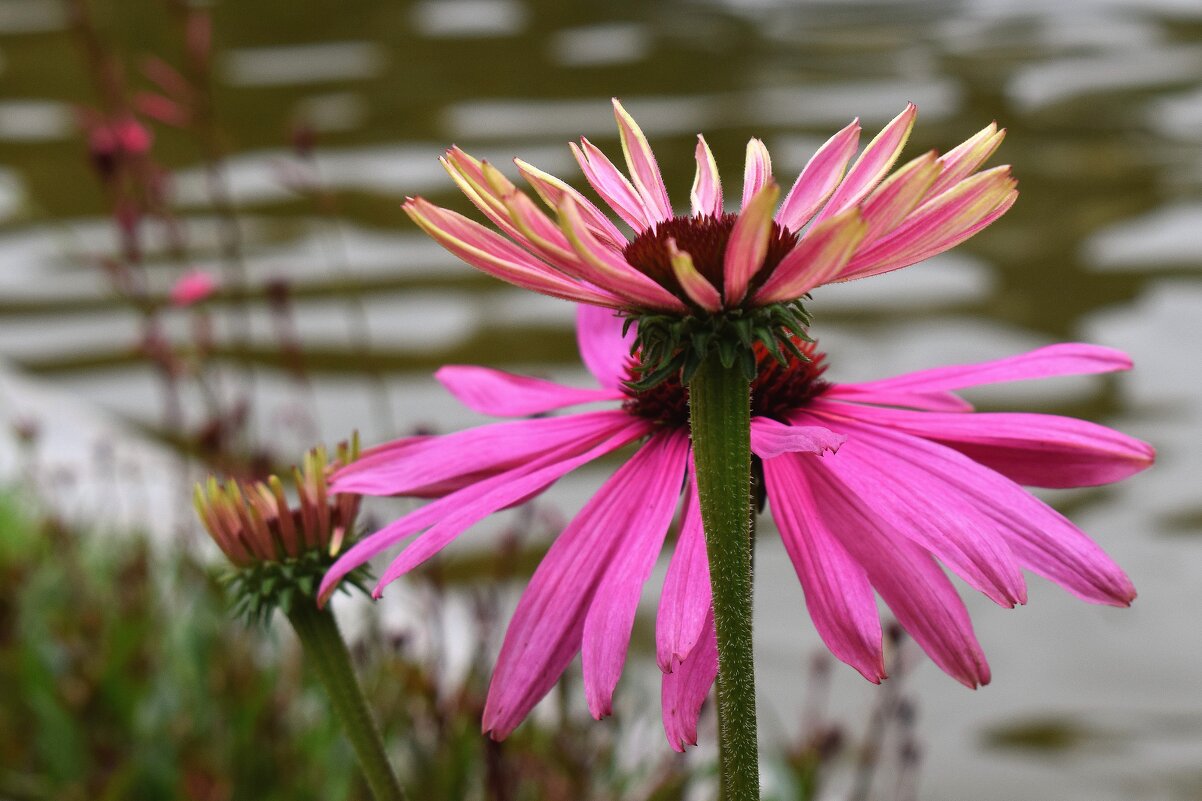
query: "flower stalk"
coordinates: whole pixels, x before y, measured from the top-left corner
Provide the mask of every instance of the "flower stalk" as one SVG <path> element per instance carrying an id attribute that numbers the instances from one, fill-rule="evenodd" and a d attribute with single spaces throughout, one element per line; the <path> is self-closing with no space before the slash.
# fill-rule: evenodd
<path id="1" fill-rule="evenodd" d="M 307 660 L 319 676 L 337 718 L 351 743 L 362 771 L 376 801 L 404 801 L 405 796 L 387 759 L 379 730 L 368 709 L 364 696 L 353 671 L 349 652 L 333 616 L 328 608 L 320 609 L 313 603 L 296 603 L 286 614 L 301 643 Z"/>
<path id="2" fill-rule="evenodd" d="M 725 365 L 716 348 L 707 354 L 689 383 L 690 424 L 698 490 L 710 570 L 719 667 L 717 679 L 721 800 L 726 801 L 759 801 L 759 773 L 752 632 L 751 467 L 750 442 L 750 383 L 738 364 Z"/>

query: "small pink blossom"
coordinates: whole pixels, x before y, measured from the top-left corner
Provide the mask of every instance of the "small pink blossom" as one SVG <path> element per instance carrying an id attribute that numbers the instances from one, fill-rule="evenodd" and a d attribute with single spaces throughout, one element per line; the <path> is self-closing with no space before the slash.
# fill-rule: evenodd
<path id="1" fill-rule="evenodd" d="M 175 282 L 170 291 L 169 298 L 172 305 L 179 307 L 187 307 L 205 300 L 212 296 L 218 288 L 218 282 L 212 273 L 202 270 L 193 270 L 184 274 Z"/>
<path id="2" fill-rule="evenodd" d="M 963 604 L 944 568 L 1004 608 L 1026 603 L 1025 569 L 1092 603 L 1126 607 L 1136 595 L 1125 573 L 1077 527 L 1022 487 L 1089 487 L 1115 482 L 1149 467 L 1155 452 L 1144 442 L 1090 422 L 1048 414 L 976 412 L 955 391 L 983 384 L 1127 370 L 1132 362 L 1120 351 L 1083 344 L 1054 345 L 991 362 L 936 368 L 868 382 L 843 384 L 827 381 L 825 360 L 812 343 L 798 343 L 808 359 L 774 360 L 761 345 L 752 390 L 751 448 L 761 466 L 767 505 L 804 591 L 808 613 L 830 651 L 874 683 L 886 678 L 877 596 L 939 667 L 969 688 L 989 683 L 990 671 Z M 629 354 L 633 331 L 622 337 L 622 319 L 606 309 L 581 305 L 577 324 L 581 357 L 600 385 L 581 389 L 481 367 L 445 366 L 435 376 L 461 403 L 482 414 L 521 418 L 436 437 L 410 437 L 376 447 L 338 473 L 331 490 L 369 495 L 400 495 L 435 499 L 360 541 L 332 566 L 320 589 L 327 596 L 344 575 L 383 552 L 400 548 L 374 593 L 430 558 L 482 519 L 541 493 L 565 474 L 634 442 L 638 448 L 601 486 L 549 548 L 519 602 L 502 645 L 484 711 L 483 728 L 497 738 L 507 737 L 581 653 L 586 699 L 596 718 L 611 714 L 613 694 L 624 666 L 639 600 L 677 515 L 679 530 L 660 595 L 656 631 L 664 729 L 674 749 L 695 743 L 698 715 L 718 672 L 708 562 L 692 469 L 687 390 L 675 378 L 641 391 L 627 383 L 641 367 Z M 554 417 L 548 414 L 573 405 L 603 402 L 610 407 Z"/>

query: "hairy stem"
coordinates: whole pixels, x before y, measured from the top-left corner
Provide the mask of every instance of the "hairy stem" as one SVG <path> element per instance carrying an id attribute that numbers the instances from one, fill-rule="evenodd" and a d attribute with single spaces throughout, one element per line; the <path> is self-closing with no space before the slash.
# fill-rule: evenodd
<path id="1" fill-rule="evenodd" d="M 724 368 L 716 352 L 710 353 L 689 383 L 691 430 L 697 482 L 711 574 L 714 618 L 719 654 L 719 670 L 717 679 L 721 797 L 722 801 L 759 801 L 759 775 L 752 631 L 752 574 L 750 528 L 751 513 L 750 412 L 750 385 L 737 364 Z"/>

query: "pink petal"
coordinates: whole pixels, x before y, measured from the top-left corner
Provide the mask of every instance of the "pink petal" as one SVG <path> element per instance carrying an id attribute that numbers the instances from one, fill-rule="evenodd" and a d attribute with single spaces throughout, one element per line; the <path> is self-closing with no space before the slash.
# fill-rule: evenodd
<path id="1" fill-rule="evenodd" d="M 919 207 L 896 229 L 861 250 L 843 271 L 840 280 L 849 280 L 883 273 L 916 263 L 962 242 L 983 228 L 1007 210 L 1017 197 L 1016 183 L 1006 165 L 973 176 Z"/>
<path id="2" fill-rule="evenodd" d="M 759 192 L 772 178 L 772 171 L 770 155 L 762 140 L 753 137 L 747 144 L 746 153 L 742 202 L 741 208 L 746 208 L 753 196 Z"/>
<path id="3" fill-rule="evenodd" d="M 798 464 L 808 457 L 788 456 L 764 460 L 765 481 L 773 518 L 804 590 L 807 608 L 820 637 L 835 656 L 853 667 L 871 682 L 878 683 L 886 676 L 883 660 L 881 627 L 874 595 L 864 569 L 852 559 L 835 535 L 829 530 Z"/>
<path id="4" fill-rule="evenodd" d="M 571 198 L 565 197 L 560 210 L 560 218 L 563 231 L 581 260 L 582 277 L 628 300 L 628 305 L 634 305 L 644 309 L 665 310 L 687 314 L 688 309 L 681 300 L 646 275 L 627 263 L 621 253 L 606 245 L 595 237 L 584 222 Z"/>
<path id="5" fill-rule="evenodd" d="M 754 304 L 761 305 L 800 298 L 812 289 L 838 276 L 855 252 L 867 230 L 859 209 L 853 207 L 842 214 L 811 227 L 800 241 L 780 262 L 754 296 Z"/>
<path id="6" fill-rule="evenodd" d="M 767 251 L 772 224 L 772 212 L 779 194 L 779 187 L 770 180 L 742 209 L 731 232 L 724 257 L 724 299 L 727 307 L 734 307 L 744 299 L 749 283 L 762 267 Z"/>
<path id="7" fill-rule="evenodd" d="M 882 435 L 880 429 L 848 424 L 846 420 L 824 413 L 835 404 L 816 405 L 812 414 L 798 415 L 798 421 L 817 421 L 852 436 L 835 459 L 828 460 L 827 469 L 868 508 L 887 531 L 904 536 L 935 556 L 972 586 L 1003 606 L 1009 607 L 1026 602 L 1025 582 L 1018 563 L 997 531 L 997 525 L 970 500 L 930 471 L 920 459 L 893 450 L 890 446 L 894 441 Z"/>
<path id="8" fill-rule="evenodd" d="M 892 406 L 930 411 L 955 412 L 973 412 L 973 406 L 955 394 L 948 392 L 934 392 L 928 393 L 899 391 L 893 392 L 886 390 L 876 391 L 853 384 L 836 384 L 827 389 L 824 395 L 827 399 L 847 400 L 851 402 Z"/>
<path id="9" fill-rule="evenodd" d="M 811 158 L 792 187 L 776 216 L 776 222 L 792 231 L 799 231 L 810 219 L 839 184 L 844 168 L 855 150 L 861 129 L 857 119 L 829 139 Z"/>
<path id="10" fill-rule="evenodd" d="M 650 226 L 654 220 L 648 213 L 638 193 L 626 178 L 599 149 L 586 139 L 582 139 L 580 148 L 570 142 L 570 147 L 587 180 L 600 197 L 635 231 L 642 231 Z"/>
<path id="11" fill-rule="evenodd" d="M 539 414 L 573 405 L 624 398 L 624 394 L 617 390 L 580 389 L 563 386 L 550 381 L 508 373 L 483 367 L 462 365 L 447 365 L 435 372 L 436 379 L 464 405 L 476 412 L 498 416 L 525 416 Z"/>
<path id="12" fill-rule="evenodd" d="M 661 701 L 663 724 L 668 742 L 675 751 L 683 752 L 686 745 L 696 745 L 698 722 L 701 710 L 717 676 L 718 662 L 716 637 L 713 626 L 712 612 L 708 612 L 697 646 L 684 661 L 676 664 L 673 670 L 662 677 Z"/>
<path id="13" fill-rule="evenodd" d="M 325 574 L 319 589 L 319 601 L 323 604 L 346 574 L 416 533 L 447 520 L 449 516 L 471 509 L 482 517 L 540 492 L 564 474 L 583 463 L 646 433 L 648 426 L 632 429 L 619 423 L 610 427 L 610 438 L 596 437 L 546 450 L 531 458 L 517 461 L 463 486 L 455 491 L 404 516 L 358 542 L 344 553 Z M 526 492 L 526 496 L 512 494 L 515 489 Z M 586 450 L 599 442 L 603 443 L 591 451 Z"/>
<path id="14" fill-rule="evenodd" d="M 690 197 L 693 216 L 705 215 L 720 216 L 723 212 L 723 205 L 721 181 L 715 159 L 703 136 L 699 135 L 695 153 L 697 169 Z"/>
<path id="15" fill-rule="evenodd" d="M 926 552 L 906 538 L 891 534 L 866 504 L 828 469 L 826 460 L 798 459 L 797 464 L 811 489 L 814 505 L 826 528 L 836 536 L 850 555 L 864 568 L 871 583 L 901 624 L 942 670 L 971 688 L 989 683 L 990 675 L 988 665 L 974 634 L 966 608 L 942 570 Z"/>
<path id="16" fill-rule="evenodd" d="M 629 530 L 640 518 L 643 512 L 628 500 L 648 484 L 647 457 L 658 452 L 645 446 L 615 472 L 555 540 L 529 582 L 506 633 L 490 685 L 483 716 L 483 729 L 495 739 L 504 739 L 547 692 L 580 649 L 586 616 L 605 575 L 612 570 L 611 561 L 619 546 L 615 533 Z"/>
<path id="17" fill-rule="evenodd" d="M 640 127 L 621 105 L 617 98 L 612 99 L 615 117 L 619 127 L 621 144 L 632 181 L 643 201 L 644 208 L 651 214 L 653 222 L 670 220 L 673 214 L 667 191 L 651 148 Z"/>
<path id="18" fill-rule="evenodd" d="M 670 236 L 666 242 L 672 269 L 677 282 L 691 300 L 706 311 L 717 312 L 722 309 L 722 297 L 716 288 L 696 268 L 690 254 L 678 249 L 675 239 Z"/>
<path id="19" fill-rule="evenodd" d="M 711 585 L 706 547 L 694 476 L 690 465 L 689 479 L 686 484 L 680 533 L 666 574 L 657 614 L 656 629 L 657 661 L 662 671 L 671 672 L 675 664 L 687 658 L 702 635 L 704 625 L 711 608 Z"/>
<path id="20" fill-rule="evenodd" d="M 876 445 L 892 448 L 897 460 L 921 461 L 924 468 L 992 520 L 995 532 L 1001 537 L 1022 566 L 1060 585 L 1071 593 L 1089 602 L 1126 607 L 1135 597 L 1135 590 L 1127 576 L 1093 541 L 1061 515 L 1004 476 L 947 447 L 899 432 L 891 432 L 873 426 Z"/>
<path id="21" fill-rule="evenodd" d="M 925 196 L 941 170 L 933 152 L 919 157 L 904 165 L 883 181 L 862 203 L 862 213 L 868 229 L 863 241 L 869 243 L 897 228 Z"/>
<path id="22" fill-rule="evenodd" d="M 911 103 L 887 125 L 868 145 L 856 161 L 827 204 L 815 219 L 815 223 L 837 214 L 857 203 L 871 191 L 884 177 L 897 159 L 911 132 L 917 112 L 916 106 Z"/>
<path id="23" fill-rule="evenodd" d="M 577 308 L 577 340 L 582 361 L 602 386 L 608 389 L 619 389 L 629 372 L 630 353 L 635 337 L 634 323 L 623 336 L 625 319 L 612 310 L 580 303 Z"/>
<path id="24" fill-rule="evenodd" d="M 1087 344 L 1066 343 L 1042 347 L 1026 353 L 985 362 L 928 369 L 870 382 L 842 385 L 840 389 L 875 392 L 936 393 L 995 383 L 1070 375 L 1105 373 L 1132 369 L 1132 362 L 1127 355 L 1115 349 Z"/>
<path id="25" fill-rule="evenodd" d="M 586 223 L 595 235 L 620 249 L 625 246 L 627 240 L 615 225 L 592 203 L 579 192 L 562 180 L 538 169 L 519 158 L 513 161 L 522 175 L 551 209 L 558 209 L 565 195 L 574 201 Z"/>
<path id="26" fill-rule="evenodd" d="M 1015 413 L 943 414 L 859 406 L 847 412 L 850 416 L 947 445 L 1020 484 L 1045 487 L 1097 486 L 1122 480 L 1149 467 L 1155 458 L 1154 449 L 1148 444 L 1109 428 L 1078 419 L 1053 415 Z"/>
<path id="27" fill-rule="evenodd" d="M 687 433 L 680 431 L 653 437 L 631 460 L 631 484 L 620 503 L 630 511 L 614 512 L 615 518 L 607 528 L 613 541 L 608 559 L 608 568 L 599 583 L 586 617 L 583 634 L 582 661 L 585 692 L 590 711 L 596 720 L 612 714 L 612 698 L 624 665 L 641 591 L 653 569 L 675 510 L 689 447 Z"/>
<path id="28" fill-rule="evenodd" d="M 940 157 L 941 172 L 939 177 L 931 188 L 928 196 L 933 197 L 949 189 L 972 173 L 993 154 L 1000 145 L 1005 136 L 1005 129 L 999 130 L 995 121 L 969 139 Z"/>
<path id="29" fill-rule="evenodd" d="M 458 214 L 438 207 L 420 198 L 407 200 L 403 207 L 413 221 L 447 250 L 478 269 L 511 284 L 555 297 L 620 309 L 624 304 L 622 300 L 611 293 L 579 283 L 563 276 L 505 238 Z"/>
<path id="30" fill-rule="evenodd" d="M 845 436 L 833 432 L 821 426 L 801 426 L 785 424 L 770 418 L 757 416 L 751 419 L 751 450 L 762 459 L 771 459 L 786 453 L 805 453 L 822 455 L 827 452 L 836 452 L 846 440 Z"/>
<path id="31" fill-rule="evenodd" d="M 565 446 L 578 446 L 582 449 L 624 426 L 631 418 L 625 411 L 618 409 L 557 417 L 496 423 L 414 442 L 407 440 L 401 449 L 373 449 L 337 472 L 331 488 L 333 492 L 350 492 L 368 495 L 417 495 L 431 485 L 461 478 L 474 478 L 495 474 Z"/>
<path id="32" fill-rule="evenodd" d="M 494 512 L 522 501 L 542 491 L 567 473 L 646 434 L 647 426 L 632 419 L 626 426 L 583 453 L 566 458 L 568 451 L 548 454 L 528 464 L 524 471 L 514 471 L 482 480 L 472 488 L 488 490 L 467 502 L 451 494 L 428 505 L 443 507 L 443 516 L 431 527 L 412 541 L 393 561 L 383 573 L 373 591 L 373 596 L 378 597 L 385 586 L 435 555 L 460 534 Z"/>

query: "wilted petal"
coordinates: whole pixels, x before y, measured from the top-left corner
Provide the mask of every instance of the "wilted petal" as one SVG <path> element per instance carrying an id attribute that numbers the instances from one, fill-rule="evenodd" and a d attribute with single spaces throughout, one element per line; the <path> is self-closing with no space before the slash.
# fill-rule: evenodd
<path id="1" fill-rule="evenodd" d="M 673 670 L 662 677 L 661 701 L 663 722 L 666 736 L 672 748 L 682 753 L 686 745 L 696 745 L 698 721 L 702 707 L 715 681 L 718 670 L 718 661 L 716 637 L 711 612 L 707 615 L 697 646 L 684 661 L 676 665 Z"/>
<path id="2" fill-rule="evenodd" d="M 815 425 L 789 425 L 770 418 L 757 416 L 751 419 L 751 448 L 753 453 L 763 459 L 771 459 L 785 453 L 801 453 L 820 454 L 837 451 L 847 438 L 821 426 Z"/>

